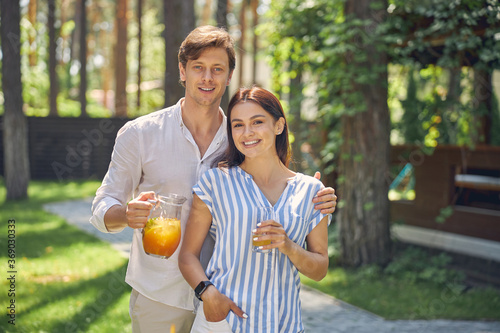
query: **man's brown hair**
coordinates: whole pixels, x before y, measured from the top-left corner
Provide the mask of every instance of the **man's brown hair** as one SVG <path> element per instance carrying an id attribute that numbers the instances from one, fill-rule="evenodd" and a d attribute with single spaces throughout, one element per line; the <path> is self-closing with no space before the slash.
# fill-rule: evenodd
<path id="1" fill-rule="evenodd" d="M 228 56 L 230 72 L 234 70 L 236 63 L 234 44 L 233 40 L 229 34 L 225 29 L 207 25 L 208 26 L 202 26 L 195 29 L 186 37 L 180 47 L 178 55 L 178 60 L 185 69 L 188 60 L 195 60 L 199 58 L 202 52 L 209 48 L 221 48 L 225 49 Z M 181 85 L 185 86 L 185 82 L 181 81 Z"/>

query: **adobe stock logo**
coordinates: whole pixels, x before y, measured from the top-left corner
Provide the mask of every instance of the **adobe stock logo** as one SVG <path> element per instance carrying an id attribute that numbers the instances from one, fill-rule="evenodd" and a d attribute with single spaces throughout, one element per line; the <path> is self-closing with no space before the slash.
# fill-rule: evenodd
<path id="1" fill-rule="evenodd" d="M 93 148 L 104 143 L 104 134 L 111 134 L 116 126 L 108 119 L 104 119 L 99 122 L 99 127 L 89 130 L 84 129 L 81 132 L 85 138 L 81 140 L 74 146 L 67 145 L 65 148 L 67 152 L 65 159 L 65 164 L 55 161 L 50 164 L 59 181 L 63 180 L 64 175 L 72 173 L 74 169 L 80 166 L 84 163 L 89 163 L 88 158 L 92 152 Z"/>

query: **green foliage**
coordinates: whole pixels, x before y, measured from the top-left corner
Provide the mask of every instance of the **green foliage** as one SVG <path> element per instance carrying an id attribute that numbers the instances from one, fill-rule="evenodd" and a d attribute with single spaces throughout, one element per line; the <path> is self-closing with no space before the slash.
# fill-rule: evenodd
<path id="1" fill-rule="evenodd" d="M 444 253 L 434 256 L 430 256 L 422 249 L 413 247 L 409 247 L 392 261 L 383 271 L 388 277 L 402 279 L 411 283 L 415 283 L 419 281 L 425 281 L 434 283 L 439 285 L 447 283 L 451 281 L 455 283 L 462 283 L 465 277 L 463 273 L 451 269 L 447 267 L 451 261 L 451 257 Z"/>
<path id="2" fill-rule="evenodd" d="M 163 89 L 153 89 L 149 90 L 145 90 L 141 92 L 141 105 L 139 109 L 135 106 L 134 102 L 136 101 L 136 95 L 129 94 L 129 105 L 134 105 L 128 108 L 128 117 L 133 118 L 144 115 L 163 108 L 164 101 L 165 101 Z"/>
<path id="3" fill-rule="evenodd" d="M 310 71 L 318 87 L 318 107 L 322 115 L 329 113 L 338 117 L 343 114 L 352 114 L 365 110 L 357 85 L 372 84 L 386 68 L 367 65 L 369 55 L 367 51 L 368 46 L 384 47 L 384 37 L 376 19 L 362 20 L 345 17 L 343 11 L 343 1 L 320 0 L 304 2 L 297 0 L 290 1 L 274 1 L 268 15 L 274 18 L 262 28 L 267 33 L 269 41 L 268 51 L 271 57 L 270 63 L 273 68 L 274 90 L 282 92 L 289 79 L 295 77 L 298 71 Z"/>
<path id="4" fill-rule="evenodd" d="M 392 61 L 409 66 L 410 70 L 406 100 L 402 101 L 404 112 L 401 123 L 395 126 L 409 143 L 420 143 L 430 146 L 442 144 L 473 145 L 477 130 L 477 116 L 486 111 L 477 108 L 474 104 L 474 98 L 472 69 L 489 70 L 500 67 L 500 44 L 497 37 L 500 32 L 498 17 L 500 10 L 498 2 L 489 0 L 475 1 L 459 1 L 445 2 L 438 0 L 426 1 L 394 1 L 389 9 L 392 13 L 387 21 L 386 27 L 395 47 L 389 49 Z M 457 88 L 461 94 L 460 98 L 447 95 L 453 89 L 451 81 L 446 81 L 448 72 L 460 66 L 474 66 L 461 70 L 461 82 Z M 500 127 L 496 120 L 499 116 L 498 106 L 493 95 L 492 122 L 492 144 L 496 144 L 496 133 Z M 413 69 L 419 70 L 415 79 Z M 436 61 L 436 65 L 428 65 L 431 61 Z M 417 95 L 416 91 L 427 93 Z"/>
<path id="5" fill-rule="evenodd" d="M 61 117 L 79 117 L 81 113 L 81 108 L 80 103 L 81 102 L 66 98 L 62 95 L 59 95 L 57 99 L 58 111 L 58 115 Z M 112 115 L 110 110 L 102 106 L 92 99 L 88 98 L 87 110 L 87 114 L 89 117 L 100 118 L 106 118 Z M 38 108 L 31 105 L 27 105 L 25 112 L 26 116 L 44 117 L 49 115 L 49 111 L 48 107 L 38 105 Z"/>
<path id="6" fill-rule="evenodd" d="M 268 15 L 272 18 L 261 28 L 268 37 L 268 52 L 272 69 L 273 89 L 281 94 L 288 94 L 290 87 L 290 81 L 302 73 L 309 72 L 307 85 L 316 87 L 315 101 L 322 128 L 328 131 L 328 143 L 321 153 L 325 173 L 332 173 L 334 164 L 330 163 L 336 156 L 341 139 L 338 129 L 340 116 L 346 114 L 351 115 L 365 109 L 362 96 L 356 86 L 372 83 L 385 68 L 367 68 L 366 63 L 367 59 L 366 52 L 360 51 L 370 45 L 375 45 L 379 40 L 377 29 L 371 29 L 372 20 L 347 20 L 343 13 L 343 0 L 320 0 L 307 2 L 293 0 L 291 1 L 273 1 Z M 304 98 L 304 94 L 298 94 L 298 98 Z M 296 104 L 300 105 L 300 99 Z"/>
<path id="7" fill-rule="evenodd" d="M 400 105 L 404 111 L 401 117 L 393 123 L 393 129 L 402 136 L 403 142 L 429 146 L 434 147 L 439 144 L 466 145 L 473 145 L 478 121 L 477 116 L 486 110 L 476 108 L 474 104 L 476 98 L 472 84 L 474 71 L 470 68 L 463 68 L 457 72 L 457 83 L 452 83 L 452 70 L 431 65 L 425 68 L 408 66 L 409 71 L 399 75 L 408 81 L 405 99 L 400 98 Z M 492 137 L 491 144 L 498 145 L 498 134 L 500 127 L 498 106 L 496 97 L 493 93 L 492 100 L 491 121 L 492 129 L 491 133 Z M 455 96 L 451 94 L 452 89 L 457 90 L 459 95 Z M 453 84 L 458 85 L 454 89 Z"/>
<path id="8" fill-rule="evenodd" d="M 467 53 L 477 56 L 478 62 L 475 66 L 485 69 L 500 66 L 500 46 L 494 35 L 500 32 L 500 26 L 498 22 L 498 16 L 500 12 L 500 4 L 495 0 L 479 0 L 447 1 L 435 0 L 417 1 L 395 0 L 390 7 L 391 14 L 387 23 L 387 31 L 397 47 L 392 48 L 393 59 L 406 63 L 413 61 L 413 56 L 442 43 L 442 47 L 435 50 L 437 58 L 437 66 L 448 68 L 452 68 L 462 65 L 468 65 L 465 57 Z M 484 28 L 484 35 L 481 39 L 481 34 Z"/>
<path id="9" fill-rule="evenodd" d="M 450 205 L 440 209 L 440 213 L 439 214 L 436 218 L 435 220 L 436 222 L 441 224 L 446 222 L 447 218 L 449 218 L 454 212 L 454 205 Z"/>
<path id="10" fill-rule="evenodd" d="M 457 136 L 468 136 L 461 133 L 458 125 L 463 115 L 465 118 L 471 114 L 467 110 L 463 110 L 457 102 L 452 100 L 448 100 L 446 94 L 445 82 L 440 82 L 445 77 L 444 72 L 441 67 L 429 66 L 428 68 L 417 71 L 411 70 L 408 74 L 408 86 L 406 99 L 401 102 L 404 112 L 401 122 L 396 126 L 402 131 L 406 143 L 415 143 L 433 147 L 440 143 L 457 144 Z M 417 92 L 425 91 L 425 95 Z M 415 78 L 415 71 L 418 78 Z"/>
<path id="11" fill-rule="evenodd" d="M 164 29 L 163 18 L 163 14 L 158 7 L 154 7 L 145 11 L 142 22 L 142 39 L 143 49 L 141 62 L 142 68 L 141 79 L 144 81 L 163 80 L 164 74 L 163 69 L 165 66 L 165 41 L 162 35 Z M 128 47 L 129 53 L 129 70 L 132 74 L 132 80 L 137 72 L 137 50 L 138 46 L 137 33 L 137 22 L 130 22 L 129 31 L 130 39 Z"/>
<path id="12" fill-rule="evenodd" d="M 313 86 L 316 91 L 316 104 L 323 128 L 328 130 L 328 140 L 321 153 L 325 173 L 333 171 L 332 159 L 338 159 L 338 149 L 340 145 L 339 120 L 342 115 L 353 115 L 366 109 L 361 93 L 361 87 L 384 83 L 379 80 L 380 74 L 387 70 L 386 66 L 369 65 L 374 50 L 388 55 L 393 67 L 396 63 L 407 70 L 395 75 L 401 75 L 403 79 L 390 79 L 388 103 L 395 118 L 393 139 L 399 142 L 416 143 L 433 147 L 439 144 L 471 145 L 475 129 L 471 70 L 461 72 L 462 98 L 456 99 L 448 97 L 448 70 L 467 63 L 468 56 L 476 56 L 475 68 L 489 69 L 500 67 L 500 44 L 497 40 L 500 29 L 498 22 L 500 7 L 496 1 L 490 0 L 475 1 L 471 0 L 446 2 L 441 0 L 408 1 L 392 0 L 386 11 L 381 2 L 373 1 L 371 6 L 374 10 L 370 19 L 362 20 L 347 17 L 344 12 L 344 0 L 314 0 L 305 2 L 298 0 L 278 0 L 271 3 L 267 22 L 259 28 L 261 33 L 266 35 L 268 44 L 264 45 L 272 68 L 273 90 L 283 94 L 289 93 L 292 79 L 298 77 L 308 77 L 303 86 Z M 408 93 L 403 96 L 399 85 L 408 77 Z M 494 125 L 499 117 L 498 109 L 494 109 Z M 437 65 L 429 65 L 431 60 L 437 61 Z M 492 130 L 493 135 L 499 131 Z"/>
<path id="13" fill-rule="evenodd" d="M 25 64 L 22 71 L 23 89 L 23 100 L 26 105 L 28 105 L 28 108 L 40 110 L 48 114 L 49 102 L 49 76 L 48 71 L 41 66 L 30 67 L 26 64 Z"/>
<path id="14" fill-rule="evenodd" d="M 496 95 L 493 95 L 492 102 L 492 125 L 491 125 L 493 129 L 500 129 L 500 111 L 499 106 L 498 99 Z M 496 146 L 500 146 L 500 130 L 493 130 L 491 133 L 491 144 Z"/>
<path id="15" fill-rule="evenodd" d="M 404 112 L 401 121 L 395 125 L 400 129 L 404 138 L 406 143 L 416 143 L 423 142 L 425 137 L 425 133 L 421 125 L 420 127 L 421 122 L 419 118 L 423 114 L 422 111 L 425 108 L 424 103 L 419 100 L 417 94 L 417 85 L 414 72 L 410 71 L 408 74 L 408 86 L 406 99 L 401 102 Z"/>
<path id="16" fill-rule="evenodd" d="M 356 279 L 360 281 L 364 280 L 375 279 L 385 279 L 402 281 L 413 284 L 421 282 L 430 283 L 437 285 L 441 285 L 452 282 L 456 284 L 463 284 L 465 276 L 462 272 L 448 268 L 452 260 L 450 256 L 443 252 L 437 255 L 431 256 L 424 250 L 420 248 L 410 246 L 402 251 L 397 253 L 389 265 L 384 268 L 376 265 L 365 266 L 356 271 Z M 328 242 L 329 246 L 328 250 L 331 269 L 337 266 L 339 254 L 338 250 L 340 247 L 337 224 L 332 223 L 329 228 L 329 238 Z"/>
<path id="17" fill-rule="evenodd" d="M 21 41 L 23 94 L 26 116 L 47 116 L 49 112 L 48 36 L 46 22 L 47 8 L 42 6 L 38 10 L 39 19 L 33 26 L 24 14 L 21 20 Z M 157 5 L 145 6 L 142 23 L 143 27 L 142 35 L 143 49 L 141 62 L 142 66 L 141 80 L 147 84 L 141 95 L 141 109 L 136 109 L 136 93 L 128 93 L 128 107 L 130 111 L 129 117 L 142 115 L 162 108 L 164 104 L 164 95 L 162 83 L 164 73 L 164 47 L 162 14 Z M 102 89 L 105 75 L 114 75 L 111 70 L 102 71 L 112 65 L 113 50 L 109 39 L 113 38 L 113 22 L 115 18 L 114 5 L 95 4 L 101 12 L 88 32 L 89 55 L 87 61 L 87 114 L 91 117 L 108 117 L 113 114 L 92 97 L 91 91 Z M 58 62 L 57 71 L 59 91 L 57 103 L 59 115 L 65 117 L 76 117 L 80 116 L 79 89 L 79 70 L 80 66 L 76 50 L 71 46 L 79 41 L 72 40 L 74 31 L 78 28 L 73 20 L 68 20 L 56 29 L 58 47 L 57 54 Z M 129 73 L 128 78 L 128 84 L 133 84 L 137 82 L 137 70 L 138 66 L 137 53 L 138 44 L 137 35 L 137 21 L 134 19 L 129 22 L 128 64 L 126 69 Z M 36 65 L 29 64 L 28 57 L 30 50 L 35 51 Z M 3 94 L 0 93 L 0 115 L 3 114 Z M 34 42 L 31 46 L 28 41 L 30 36 L 34 37 Z"/>
<path id="18" fill-rule="evenodd" d="M 137 117 L 163 108 L 164 102 L 164 92 L 162 83 L 164 75 L 163 68 L 165 68 L 165 41 L 162 35 L 164 29 L 164 25 L 161 21 L 162 13 L 156 6 L 145 11 L 143 15 L 142 26 L 142 47 L 141 72 L 141 81 L 147 87 L 142 89 L 141 94 L 141 106 L 138 110 L 136 106 L 137 93 L 128 93 L 128 117 Z M 137 60 L 138 41 L 137 37 L 138 29 L 137 21 L 134 21 L 129 23 L 129 34 L 130 38 L 128 46 L 128 69 L 130 73 L 129 78 L 129 83 L 136 83 L 137 79 L 138 59 Z"/>
<path id="19" fill-rule="evenodd" d="M 332 222 L 328 228 L 328 246 L 329 264 L 331 268 L 336 267 L 339 259 L 339 253 L 338 251 L 339 247 L 338 230 L 337 223 Z"/>

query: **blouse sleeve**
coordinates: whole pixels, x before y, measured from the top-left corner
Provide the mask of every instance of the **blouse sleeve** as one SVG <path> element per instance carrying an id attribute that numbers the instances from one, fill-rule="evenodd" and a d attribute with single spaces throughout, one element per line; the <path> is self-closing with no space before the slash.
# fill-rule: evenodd
<path id="1" fill-rule="evenodd" d="M 193 193 L 197 195 L 207 206 L 213 217 L 213 183 L 214 173 L 213 168 L 205 172 L 201 177 L 197 184 L 193 188 Z"/>
<path id="2" fill-rule="evenodd" d="M 310 210 L 311 214 L 309 219 L 308 220 L 309 222 L 307 230 L 307 234 L 309 234 L 321 221 L 325 216 L 328 216 L 328 225 L 330 225 L 332 217 L 332 215 L 330 214 L 323 214 L 318 210 L 314 209 L 314 203 L 312 203 L 312 199 L 311 197 L 310 202 L 311 207 Z M 315 194 L 320 190 L 324 188 L 324 185 L 319 181 L 317 179 L 311 189 L 311 192 Z"/>

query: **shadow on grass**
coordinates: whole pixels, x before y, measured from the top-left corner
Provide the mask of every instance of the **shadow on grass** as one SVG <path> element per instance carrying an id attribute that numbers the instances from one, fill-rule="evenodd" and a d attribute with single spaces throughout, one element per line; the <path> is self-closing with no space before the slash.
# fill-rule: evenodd
<path id="1" fill-rule="evenodd" d="M 19 245 L 17 247 L 17 257 L 37 258 L 46 255 L 47 248 L 49 247 L 54 250 L 67 248 L 78 243 L 93 244 L 98 244 L 102 241 L 92 236 L 88 235 L 73 227 L 62 224 L 61 226 L 56 229 L 50 229 L 42 231 L 24 232 L 17 237 L 16 241 Z"/>
<path id="2" fill-rule="evenodd" d="M 131 289 L 124 281 L 127 263 L 125 263 L 119 267 L 95 278 L 73 283 L 53 285 L 41 291 L 40 299 L 44 300 L 31 305 L 20 314 L 20 322 L 22 322 L 22 318 L 32 313 L 41 312 L 45 312 L 44 308 L 52 305 L 58 302 L 65 302 L 73 300 L 84 303 L 84 306 L 80 309 L 71 317 L 67 318 L 63 315 L 59 316 L 65 319 L 45 321 L 43 329 L 52 332 L 86 332 L 91 325 L 107 313 L 107 310 L 113 308 L 114 304 L 119 301 L 122 296 L 129 293 Z M 98 295 L 90 300 L 84 300 L 90 294 Z"/>
<path id="3" fill-rule="evenodd" d="M 7 204 L 0 205 L 0 229 L 7 231 L 7 220 L 11 219 L 15 221 L 16 257 L 21 258 L 21 257 L 34 258 L 38 258 L 46 254 L 47 248 L 54 250 L 67 248 L 77 243 L 96 244 L 101 242 L 99 239 L 84 232 L 74 226 L 68 224 L 63 218 L 44 211 L 41 206 L 33 205 L 23 205 L 19 203 Z M 7 243 L 6 233 L 2 233 L 0 240 L 0 246 Z"/>

